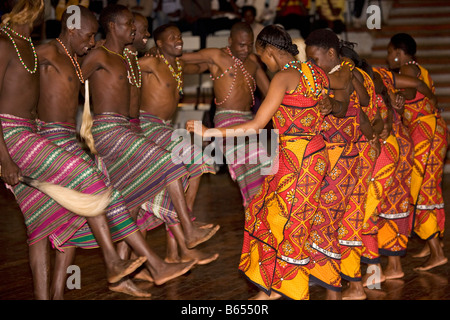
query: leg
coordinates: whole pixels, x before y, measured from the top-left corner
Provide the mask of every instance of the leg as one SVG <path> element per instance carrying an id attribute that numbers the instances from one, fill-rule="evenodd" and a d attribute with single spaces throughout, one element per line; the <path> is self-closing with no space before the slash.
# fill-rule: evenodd
<path id="1" fill-rule="evenodd" d="M 189 213 L 185 197 L 183 188 L 180 179 L 174 182 L 167 185 L 167 189 L 175 208 L 184 231 L 186 245 L 190 250 L 199 244 L 208 240 L 217 232 L 220 226 L 215 226 L 214 228 L 208 229 L 199 228 L 193 223 Z"/>
<path id="2" fill-rule="evenodd" d="M 326 299 L 327 300 L 342 300 L 342 295 L 340 291 L 336 291 L 328 289 L 327 288 Z"/>
<path id="3" fill-rule="evenodd" d="M 102 251 L 106 266 L 106 270 L 108 282 L 113 283 L 117 282 L 134 271 L 145 262 L 146 258 L 145 257 L 141 257 L 135 260 L 121 260 L 112 241 L 108 224 L 104 215 L 87 218 L 87 221 Z"/>
<path id="4" fill-rule="evenodd" d="M 197 260 L 197 264 L 204 265 L 209 263 L 217 259 L 219 255 L 218 253 L 212 254 L 207 254 L 195 249 L 188 249 L 185 243 L 185 239 L 181 225 L 177 224 L 178 225 L 169 226 L 170 230 L 174 236 L 176 241 L 175 246 L 177 243 L 180 251 L 179 261 L 184 262 L 193 260 Z"/>
<path id="5" fill-rule="evenodd" d="M 164 262 L 148 245 L 141 233 L 135 232 L 127 237 L 125 240 L 135 253 L 139 255 L 148 258 L 145 264 L 153 279 L 156 285 L 161 285 L 168 281 L 184 274 L 190 270 L 196 263 L 196 260 L 184 263 L 179 263 L 173 264 Z"/>
<path id="6" fill-rule="evenodd" d="M 365 300 L 367 297 L 364 291 L 363 284 L 362 286 L 362 281 L 350 281 L 349 284 L 348 288 L 343 291 L 342 296 L 342 300 Z"/>
<path id="7" fill-rule="evenodd" d="M 248 299 L 251 300 L 277 300 L 281 298 L 281 294 L 275 292 L 271 292 L 271 294 L 269 295 L 262 291 L 259 292 L 259 293 L 254 296 Z"/>
<path id="8" fill-rule="evenodd" d="M 181 259 L 178 253 L 178 247 L 177 242 L 173 234 L 170 230 L 167 230 L 166 233 L 167 247 L 166 252 L 166 256 L 165 261 L 169 263 L 176 263 L 181 261 Z"/>
<path id="9" fill-rule="evenodd" d="M 201 176 L 194 178 L 189 180 L 189 187 L 186 193 L 186 201 L 188 209 L 191 211 L 193 210 L 194 205 L 197 193 L 199 188 L 200 180 Z"/>
<path id="10" fill-rule="evenodd" d="M 50 300 L 49 279 L 50 267 L 49 246 L 49 242 L 47 238 L 45 238 L 30 246 L 29 249 L 29 257 L 31 270 L 32 272 L 34 288 L 34 293 L 35 299 L 40 300 Z"/>
<path id="11" fill-rule="evenodd" d="M 404 273 L 402 269 L 401 258 L 400 256 L 388 256 L 388 264 L 384 272 L 386 279 L 392 280 L 390 279 L 399 279 L 403 277 Z"/>
<path id="12" fill-rule="evenodd" d="M 427 241 L 428 244 L 430 249 L 430 256 L 428 260 L 421 267 L 415 268 L 413 269 L 416 271 L 426 271 L 438 266 L 440 266 L 447 263 L 448 261 L 444 254 L 439 238 L 437 236 Z"/>
<path id="13" fill-rule="evenodd" d="M 63 252 L 56 251 L 56 256 L 55 261 L 54 272 L 51 286 L 50 293 L 52 300 L 64 300 L 64 292 L 67 276 L 67 269 L 73 262 L 75 257 L 76 247 L 71 247 L 69 248 L 65 248 Z"/>

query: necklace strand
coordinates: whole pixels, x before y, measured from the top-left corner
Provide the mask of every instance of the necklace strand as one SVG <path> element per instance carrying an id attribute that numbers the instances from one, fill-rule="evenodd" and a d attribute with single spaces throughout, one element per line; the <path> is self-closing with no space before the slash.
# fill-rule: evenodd
<path id="1" fill-rule="evenodd" d="M 220 78 L 225 75 L 228 71 L 234 68 L 236 69 L 231 85 L 226 97 L 220 102 L 217 102 L 217 100 L 215 97 L 215 102 L 217 106 L 219 106 L 225 103 L 230 97 L 236 81 L 237 75 L 237 68 L 238 66 L 241 70 L 244 76 L 246 83 L 250 90 L 252 99 L 252 107 L 255 103 L 254 91 L 256 90 L 256 82 L 254 78 L 248 72 L 245 67 L 241 60 L 235 57 L 234 56 L 231 51 L 230 47 L 226 47 L 228 53 L 234 61 L 234 65 L 225 70 L 224 73 L 212 80 L 216 80 Z M 250 82 L 251 79 L 253 83 L 253 86 Z"/>
<path id="2" fill-rule="evenodd" d="M 308 78 L 302 70 L 300 66 L 299 68 L 297 65 L 298 64 L 302 65 L 302 62 L 298 61 L 292 61 L 288 63 L 281 70 L 285 70 L 291 67 L 297 70 L 302 76 L 303 82 L 305 86 L 305 81 L 307 85 L 306 87 L 310 89 L 309 90 L 302 94 L 306 97 L 312 97 L 317 100 L 322 93 L 322 88 L 318 83 L 316 73 L 314 69 L 310 63 L 311 62 L 305 62 L 304 64 L 308 66 L 308 67 L 311 72 L 314 82 L 314 90 L 312 87 L 310 82 Z"/>
<path id="3" fill-rule="evenodd" d="M 34 74 L 37 70 L 38 60 L 37 54 L 33 43 L 31 37 L 26 37 L 17 32 L 12 29 L 7 25 L 1 27 L 1 29 L 8 37 L 11 41 L 14 47 L 20 61 L 23 66 L 30 74 Z M 32 49 L 33 54 L 34 58 L 34 67 L 32 71 L 26 64 L 25 64 L 15 41 L 11 34 L 8 31 L 12 32 L 16 36 L 29 42 Z"/>
<path id="4" fill-rule="evenodd" d="M 130 50 L 131 49 L 125 48 L 124 51 L 124 55 L 126 58 L 131 72 L 131 76 L 133 80 L 134 84 L 132 83 L 131 82 L 130 75 L 129 77 L 130 83 L 138 88 L 140 88 L 142 84 L 142 75 L 137 55 L 137 52 L 135 53 Z M 138 74 L 138 78 L 136 78 L 136 74 L 134 70 L 130 59 L 129 54 L 134 56 Z"/>
<path id="5" fill-rule="evenodd" d="M 84 80 L 80 66 L 76 58 L 72 57 L 68 51 L 66 47 L 63 43 L 59 38 L 56 38 L 56 39 L 63 48 L 67 55 L 70 59 L 74 67 L 76 73 L 80 81 L 80 82 L 84 84 Z"/>
<path id="6" fill-rule="evenodd" d="M 116 55 L 120 57 L 124 60 L 126 60 L 126 57 L 125 59 L 124 55 L 117 53 L 111 50 L 110 50 L 103 45 L 101 47 L 104 49 L 108 52 Z"/>
<path id="7" fill-rule="evenodd" d="M 174 79 L 176 80 L 177 84 L 177 88 L 179 92 L 180 95 L 183 95 L 183 87 L 182 68 L 180 62 L 178 58 L 174 59 L 176 60 L 177 71 L 176 73 L 174 69 L 172 66 L 165 57 L 162 53 L 160 53 L 160 57 L 162 58 L 164 62 L 168 67 Z"/>

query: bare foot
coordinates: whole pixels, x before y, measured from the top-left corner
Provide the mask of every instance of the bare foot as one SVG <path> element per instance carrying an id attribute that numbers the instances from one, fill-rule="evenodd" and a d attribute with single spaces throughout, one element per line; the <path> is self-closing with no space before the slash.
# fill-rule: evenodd
<path id="1" fill-rule="evenodd" d="M 109 287 L 110 290 L 116 292 L 127 294 L 135 297 L 146 298 L 151 297 L 151 293 L 140 289 L 129 279 L 126 279 L 115 284 L 111 284 Z"/>
<path id="2" fill-rule="evenodd" d="M 217 253 L 212 254 L 204 253 L 200 251 L 193 249 L 194 250 L 189 250 L 189 252 L 182 254 L 182 258 L 178 257 L 177 259 L 171 259 L 167 257 L 163 260 L 168 263 L 175 263 L 186 262 L 194 260 L 198 260 L 197 265 L 205 265 L 214 261 L 219 257 L 219 254 Z"/>
<path id="3" fill-rule="evenodd" d="M 138 280 L 140 280 L 150 282 L 154 282 L 154 280 L 147 269 L 143 268 L 145 269 L 143 269 L 135 274 L 133 278 L 133 279 Z"/>
<path id="4" fill-rule="evenodd" d="M 269 295 L 262 291 L 259 292 L 259 293 L 254 296 L 248 299 L 251 300 L 277 300 L 281 298 L 282 297 L 281 294 L 275 292 L 271 292 L 271 294 Z"/>
<path id="5" fill-rule="evenodd" d="M 361 282 L 350 282 L 348 288 L 342 292 L 342 300 L 365 300 L 367 297 Z"/>
<path id="6" fill-rule="evenodd" d="M 430 255 L 430 248 L 428 244 L 426 242 L 421 251 L 416 254 L 412 255 L 413 258 L 422 258 L 427 256 Z"/>
<path id="7" fill-rule="evenodd" d="M 120 261 L 107 269 L 107 279 L 109 283 L 115 283 L 120 281 L 124 277 L 130 274 L 148 260 L 143 256 L 133 260 L 118 260 Z"/>
<path id="8" fill-rule="evenodd" d="M 214 224 L 212 223 L 208 223 L 199 221 L 195 221 L 193 222 L 195 226 L 196 227 L 200 229 L 210 229 L 214 227 Z"/>
<path id="9" fill-rule="evenodd" d="M 182 261 L 186 261 L 187 259 L 191 260 L 196 258 L 198 266 L 199 265 L 205 265 L 214 261 L 219 257 L 218 253 L 211 254 L 202 252 L 194 249 L 195 250 L 188 250 L 190 251 L 186 253 L 188 254 L 182 254 Z"/>
<path id="10" fill-rule="evenodd" d="M 414 258 L 422 258 L 427 256 L 430 255 L 431 252 L 430 247 L 428 243 L 425 243 L 425 244 L 420 252 L 411 256 Z M 443 241 L 439 241 L 440 243 L 441 248 L 445 247 Z"/>
<path id="11" fill-rule="evenodd" d="M 168 281 L 178 277 L 184 274 L 190 270 L 198 261 L 194 260 L 189 262 L 183 263 L 172 264 L 167 262 L 164 267 L 160 268 L 159 270 L 155 270 L 155 272 L 152 276 L 156 285 L 162 285 Z"/>
<path id="12" fill-rule="evenodd" d="M 404 277 L 404 272 L 401 270 L 386 268 L 385 272 L 384 270 L 385 279 L 388 280 L 400 279 Z"/>
<path id="13" fill-rule="evenodd" d="M 420 267 L 414 268 L 414 271 L 427 271 L 433 268 L 446 264 L 448 261 L 448 259 L 446 257 L 442 256 L 439 256 L 435 257 L 431 257 Z"/>
<path id="14" fill-rule="evenodd" d="M 192 249 L 198 245 L 208 240 L 213 236 L 214 236 L 216 232 L 220 229 L 220 225 L 216 225 L 214 228 L 210 229 L 195 229 L 194 234 L 195 232 L 195 234 L 188 238 L 186 235 L 186 245 L 188 249 Z"/>

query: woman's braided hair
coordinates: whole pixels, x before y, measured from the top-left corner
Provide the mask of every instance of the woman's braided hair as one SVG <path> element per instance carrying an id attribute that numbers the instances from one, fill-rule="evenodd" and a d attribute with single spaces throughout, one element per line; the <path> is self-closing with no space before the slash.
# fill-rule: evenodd
<path id="1" fill-rule="evenodd" d="M 284 28 L 283 26 L 279 25 L 269 25 L 264 28 L 258 35 L 256 41 L 256 45 L 264 49 L 268 44 L 280 50 L 285 51 L 295 56 L 299 54 L 298 48 L 296 44 L 292 43 L 292 39 L 289 34 Z"/>

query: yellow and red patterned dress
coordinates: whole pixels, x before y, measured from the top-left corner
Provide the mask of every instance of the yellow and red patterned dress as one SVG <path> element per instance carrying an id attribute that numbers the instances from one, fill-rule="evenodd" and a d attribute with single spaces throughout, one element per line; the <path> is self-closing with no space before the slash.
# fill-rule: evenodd
<path id="1" fill-rule="evenodd" d="M 309 262 L 309 254 L 304 250 L 305 243 L 310 233 L 311 220 L 318 207 L 320 195 L 320 187 L 329 165 L 324 139 L 320 132 L 323 119 L 318 108 L 318 101 L 328 94 L 329 79 L 320 68 L 309 61 L 305 63 L 296 62 L 301 66 L 301 79 L 296 89 L 292 92 L 286 92 L 281 105 L 273 117 L 274 128 L 279 130 L 278 171 L 272 175 L 267 176 L 259 192 L 250 203 L 245 214 L 245 225 L 243 245 L 239 268 L 247 278 L 268 294 L 273 290 L 293 299 L 309 299 L 309 276 L 307 266 Z M 295 67 L 291 63 L 285 67 Z"/>
<path id="2" fill-rule="evenodd" d="M 388 216 L 390 211 L 393 206 L 389 199 L 394 194 L 398 193 L 400 181 L 398 177 L 398 169 L 400 153 L 399 143 L 394 133 L 395 128 L 390 134 L 386 140 L 382 141 L 381 146 L 381 151 L 374 168 L 369 186 L 366 204 L 366 213 L 367 221 L 364 225 L 362 238 L 363 242 L 363 249 L 361 261 L 365 263 L 372 264 L 380 263 L 378 236 L 380 228 L 384 228 L 388 220 L 382 218 L 378 215 Z M 376 94 L 376 104 L 379 111 L 384 122 L 387 122 L 388 112 L 388 108 L 381 94 Z M 393 115 L 394 129 L 400 120 L 399 115 L 394 113 Z M 375 68 L 373 72 L 378 72 Z"/>
<path id="3" fill-rule="evenodd" d="M 351 249 L 356 242 L 361 245 L 360 237 L 355 238 L 355 232 L 349 230 L 361 229 L 363 214 L 357 219 L 349 214 L 348 206 L 351 196 L 358 181 L 358 173 L 360 169 L 360 162 L 359 149 L 357 145 L 362 133 L 359 127 L 360 120 L 360 103 L 355 91 L 351 97 L 346 115 L 342 118 L 337 118 L 330 114 L 325 117 L 322 127 L 325 138 L 330 161 L 330 168 L 321 187 L 321 195 L 319 208 L 313 220 L 311 234 L 308 240 L 308 248 L 311 256 L 310 273 L 311 280 L 328 289 L 336 291 L 341 291 L 341 269 L 342 245 L 349 249 L 343 252 L 347 258 L 351 254 Z M 362 201 L 366 194 L 362 194 L 360 201 Z"/>
<path id="4" fill-rule="evenodd" d="M 399 154 L 398 164 L 395 170 L 391 187 L 384 200 L 379 207 L 378 236 L 378 246 L 379 254 L 387 256 L 400 256 L 405 255 L 409 236 L 411 231 L 410 221 L 410 216 L 412 216 L 411 195 L 411 177 L 413 162 L 413 145 L 409 133 L 408 128 L 403 124 L 401 115 L 394 110 L 394 115 L 392 127 L 392 133 L 397 139 Z M 378 67 L 373 70 L 379 73 L 388 91 L 393 92 L 399 91 L 395 87 L 395 75 L 387 69 L 382 67 Z M 367 253 L 369 259 L 374 257 Z"/>
<path id="5" fill-rule="evenodd" d="M 445 221 L 444 202 L 442 196 L 442 179 L 445 157 L 448 144 L 448 129 L 438 110 L 432 106 L 428 98 L 418 91 L 414 99 L 405 101 L 405 110 L 403 116 L 403 120 L 405 124 L 409 129 L 410 134 L 414 147 L 414 162 L 411 179 L 411 190 L 412 202 L 415 207 L 415 213 L 412 220 L 414 231 L 420 238 L 427 240 L 437 236 L 443 236 Z M 434 93 L 434 84 L 427 70 L 412 60 L 411 64 L 415 64 L 421 70 L 418 78 L 425 82 Z"/>

